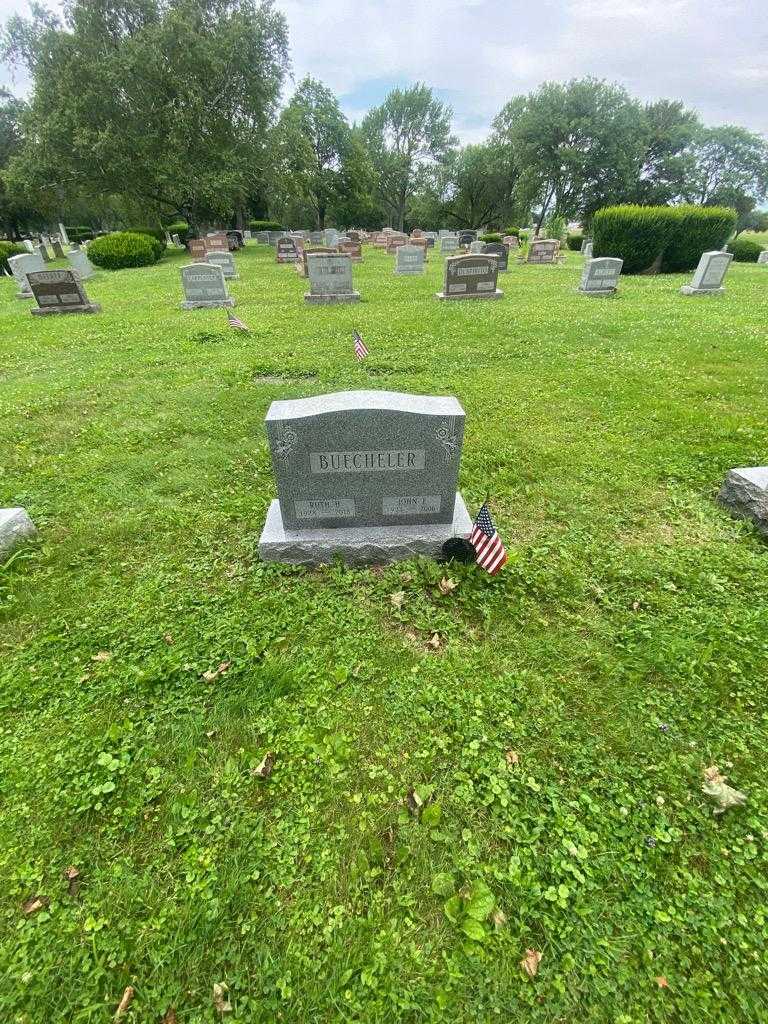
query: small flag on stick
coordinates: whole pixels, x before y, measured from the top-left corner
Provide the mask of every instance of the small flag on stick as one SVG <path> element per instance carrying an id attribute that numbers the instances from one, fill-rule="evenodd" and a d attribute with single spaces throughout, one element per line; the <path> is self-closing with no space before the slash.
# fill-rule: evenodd
<path id="1" fill-rule="evenodd" d="M 470 541 L 475 548 L 477 564 L 493 575 L 499 571 L 507 560 L 507 552 L 496 530 L 486 502 L 484 502 L 474 521 Z"/>
<path id="2" fill-rule="evenodd" d="M 358 332 L 354 330 L 353 334 L 354 346 L 354 351 L 356 358 L 360 361 L 367 357 L 370 353 L 364 343 L 362 338 Z"/>
<path id="3" fill-rule="evenodd" d="M 249 329 L 242 320 L 232 313 L 228 312 L 227 317 L 229 327 L 249 334 Z"/>

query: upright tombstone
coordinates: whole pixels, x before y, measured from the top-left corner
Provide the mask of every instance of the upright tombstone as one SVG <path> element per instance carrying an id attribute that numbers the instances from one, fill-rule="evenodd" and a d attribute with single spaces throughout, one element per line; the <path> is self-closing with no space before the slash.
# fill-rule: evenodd
<path id="1" fill-rule="evenodd" d="M 527 258 L 527 262 L 531 264 L 540 264 L 555 265 L 559 252 L 560 244 L 557 240 L 549 239 L 535 239 L 530 244 Z"/>
<path id="2" fill-rule="evenodd" d="M 424 230 L 417 228 L 413 228 L 411 232 L 411 238 L 415 239 L 416 238 L 420 238 L 424 237 Z"/>
<path id="3" fill-rule="evenodd" d="M 231 252 L 209 251 L 206 255 L 206 262 L 211 265 L 220 267 L 226 280 L 235 280 L 239 279 L 236 268 L 234 258 Z"/>
<path id="4" fill-rule="evenodd" d="M 392 232 L 387 235 L 386 253 L 391 256 L 399 246 L 410 243 L 410 240 L 406 234 Z"/>
<path id="5" fill-rule="evenodd" d="M 500 299 L 504 294 L 497 287 L 498 264 L 494 257 L 481 254 L 468 254 L 448 257 L 445 262 L 444 288 L 442 292 L 436 293 L 437 298 L 443 300 L 472 299 Z"/>
<path id="6" fill-rule="evenodd" d="M 509 250 L 505 244 L 497 242 L 484 243 L 484 249 L 481 251 L 486 255 L 490 255 L 496 258 L 499 272 L 508 272 L 508 264 Z"/>
<path id="7" fill-rule="evenodd" d="M 296 269 L 299 276 L 308 277 L 308 272 L 307 257 L 314 253 L 337 253 L 338 249 L 322 246 L 307 248 L 302 250 L 300 259 L 296 263 Z"/>
<path id="8" fill-rule="evenodd" d="M 586 253 L 587 247 L 592 241 L 588 237 L 584 236 L 581 243 L 580 248 L 580 252 L 583 256 Z"/>
<path id="9" fill-rule="evenodd" d="M 35 246 L 34 250 L 35 254 L 39 255 L 46 264 L 52 261 L 51 255 L 49 252 L 45 243 L 41 242 L 39 245 Z"/>
<path id="10" fill-rule="evenodd" d="M 265 419 L 277 487 L 278 500 L 272 501 L 258 547 L 263 560 L 309 564 L 327 563 L 337 555 L 350 564 L 387 563 L 420 554 L 439 558 L 447 542 L 468 538 L 473 527 L 457 485 L 463 438 L 465 414 L 456 398 L 414 395 L 383 391 L 351 391 L 272 403 Z"/>
<path id="11" fill-rule="evenodd" d="M 34 253 L 28 253 L 6 258 L 8 265 L 18 286 L 17 299 L 31 299 L 33 295 L 28 279 L 28 273 L 41 271 L 45 269 L 45 265 L 41 255 Z"/>
<path id="12" fill-rule="evenodd" d="M 585 243 L 585 244 L 582 250 L 585 260 L 591 260 L 593 257 L 593 242 L 590 240 Z"/>
<path id="13" fill-rule="evenodd" d="M 757 265 L 768 265 L 768 250 L 763 250 L 758 256 Z"/>
<path id="14" fill-rule="evenodd" d="M 472 230 L 464 230 L 458 233 L 458 247 L 467 249 L 471 246 L 472 242 L 476 240 L 476 232 Z"/>
<path id="15" fill-rule="evenodd" d="M 66 253 L 66 257 L 72 269 L 75 273 L 79 280 L 86 280 L 92 277 L 95 271 L 93 265 L 90 261 L 85 251 L 78 247 L 74 247 Z"/>
<path id="16" fill-rule="evenodd" d="M 253 236 L 253 232 L 249 229 L 243 229 L 243 240 L 247 241 L 251 240 Z"/>
<path id="17" fill-rule="evenodd" d="M 172 240 L 173 244 L 177 247 L 183 247 L 178 233 L 172 233 Z"/>
<path id="18" fill-rule="evenodd" d="M 363 239 L 362 232 L 355 230 L 351 230 L 347 232 L 350 241 L 358 243 L 362 243 Z"/>
<path id="19" fill-rule="evenodd" d="M 395 251 L 396 256 L 394 273 L 400 275 L 414 275 L 423 274 L 425 269 L 424 254 L 424 248 L 421 246 L 406 244 L 398 247 Z"/>
<path id="20" fill-rule="evenodd" d="M 519 238 L 514 235 L 507 235 L 503 237 L 502 241 L 508 248 L 508 250 L 515 250 L 519 249 Z"/>
<path id="21" fill-rule="evenodd" d="M 609 296 L 615 294 L 618 286 L 619 277 L 623 266 L 623 260 L 618 258 L 602 257 L 586 261 L 578 290 L 583 294 L 594 296 Z"/>
<path id="22" fill-rule="evenodd" d="M 61 240 L 65 245 L 69 245 L 70 243 L 66 229 L 63 223 L 59 222 L 58 227 Z"/>
<path id="23" fill-rule="evenodd" d="M 458 250 L 459 242 L 459 236 L 455 234 L 445 234 L 441 237 L 440 248 L 441 253 L 446 254 L 454 254 Z"/>
<path id="24" fill-rule="evenodd" d="M 184 299 L 181 303 L 181 309 L 231 307 L 235 306 L 235 301 L 229 294 L 221 267 L 210 264 L 206 263 L 195 263 L 181 268 L 181 272 L 184 295 Z"/>
<path id="25" fill-rule="evenodd" d="M 324 244 L 329 247 L 334 247 L 337 245 L 339 232 L 333 228 L 326 228 L 323 233 L 324 237 Z"/>
<path id="26" fill-rule="evenodd" d="M 276 262 L 280 264 L 287 263 L 295 263 L 298 257 L 297 245 L 294 239 L 288 236 L 282 236 L 276 243 Z"/>
<path id="27" fill-rule="evenodd" d="M 425 231 L 424 235 L 427 241 L 428 248 L 434 248 L 436 243 L 437 237 L 437 233 L 432 231 Z"/>
<path id="28" fill-rule="evenodd" d="M 227 234 L 223 232 L 217 232 L 207 235 L 204 241 L 206 252 L 223 252 L 228 253 L 230 250 L 229 242 Z"/>
<path id="29" fill-rule="evenodd" d="M 284 237 L 284 232 L 280 231 L 278 232 L 272 231 L 268 231 L 268 242 L 272 247 L 276 247 L 277 243 L 280 238 Z"/>
<path id="30" fill-rule="evenodd" d="M 28 253 L 33 254 L 35 253 L 36 249 L 34 242 L 30 239 L 23 239 L 23 244 Z"/>
<path id="31" fill-rule="evenodd" d="M 101 311 L 101 306 L 90 301 L 82 285 L 73 270 L 64 269 L 62 270 L 42 270 L 28 274 L 28 281 L 38 306 L 29 310 L 33 315 L 42 316 L 75 313 L 95 313 Z"/>
<path id="32" fill-rule="evenodd" d="M 256 231 L 255 236 L 257 243 L 266 245 L 270 244 L 270 233 L 267 231 Z"/>
<path id="33" fill-rule="evenodd" d="M 763 535 L 768 536 L 768 466 L 735 468 L 728 472 L 718 495 L 718 500 L 734 517 L 751 519 Z"/>
<path id="34" fill-rule="evenodd" d="M 723 282 L 726 273 L 733 259 L 733 254 L 714 250 L 703 253 L 690 285 L 683 286 L 680 290 L 682 295 L 719 295 L 724 293 Z"/>
<path id="35" fill-rule="evenodd" d="M 58 238 L 54 237 L 51 243 L 55 260 L 56 259 L 63 259 L 65 256 L 61 243 Z"/>
<path id="36" fill-rule="evenodd" d="M 482 241 L 476 240 L 470 243 L 469 250 L 470 253 L 475 254 L 483 253 L 485 251 L 485 247 L 486 243 Z"/>
<path id="37" fill-rule="evenodd" d="M 187 247 L 190 257 L 196 261 L 201 261 L 205 260 L 207 252 L 206 243 L 204 239 L 194 238 L 190 238 L 187 242 Z"/>
<path id="38" fill-rule="evenodd" d="M 309 240 L 312 245 L 324 245 L 324 231 L 311 231 L 309 234 Z"/>
<path id="39" fill-rule="evenodd" d="M 355 241 L 350 239 L 349 241 L 340 241 L 337 246 L 339 251 L 348 255 L 354 264 L 363 262 L 362 247 L 360 241 Z"/>
<path id="40" fill-rule="evenodd" d="M 306 303 L 316 305 L 359 302 L 360 294 L 354 290 L 352 276 L 352 262 L 348 255 L 340 253 L 315 253 L 309 252 L 306 259 L 310 290 L 304 297 Z"/>

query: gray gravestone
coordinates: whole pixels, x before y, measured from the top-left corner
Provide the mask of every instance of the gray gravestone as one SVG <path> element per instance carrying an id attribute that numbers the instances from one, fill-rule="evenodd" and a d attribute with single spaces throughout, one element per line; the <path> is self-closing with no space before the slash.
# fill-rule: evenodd
<path id="1" fill-rule="evenodd" d="M 759 255 L 757 261 L 758 265 L 768 265 L 768 250 L 763 250 Z"/>
<path id="2" fill-rule="evenodd" d="M 337 253 L 310 253 L 306 257 L 307 274 L 310 282 L 310 291 L 303 296 L 308 304 L 329 304 L 358 302 L 361 295 L 353 289 L 352 264 L 349 255 Z"/>
<path id="3" fill-rule="evenodd" d="M 206 255 L 206 262 L 211 265 L 218 266 L 222 269 L 225 280 L 237 280 L 239 276 L 236 269 L 234 258 L 231 252 L 210 251 Z"/>
<path id="4" fill-rule="evenodd" d="M 470 254 L 448 257 L 445 262 L 444 288 L 436 297 L 442 300 L 477 299 L 500 299 L 504 293 L 497 288 L 498 265 L 495 257 L 480 254 Z"/>
<path id="5" fill-rule="evenodd" d="M 56 259 L 63 259 L 65 256 L 60 240 L 54 237 L 51 243 L 55 260 Z"/>
<path id="6" fill-rule="evenodd" d="M 515 250 L 519 249 L 519 240 L 517 236 L 513 235 L 507 235 L 503 237 L 502 241 L 508 248 L 508 250 Z"/>
<path id="7" fill-rule="evenodd" d="M 582 251 L 584 256 L 587 261 L 593 258 L 593 243 L 590 239 L 585 245 Z"/>
<path id="8" fill-rule="evenodd" d="M 27 278 L 28 273 L 45 270 L 45 265 L 41 256 L 35 252 L 8 257 L 7 262 L 19 289 L 16 297 L 20 299 L 28 299 L 34 297 Z"/>
<path id="9" fill-rule="evenodd" d="M 711 295 L 724 293 L 723 280 L 733 258 L 732 254 L 719 251 L 709 251 L 702 254 L 690 285 L 683 286 L 680 291 L 685 295 Z"/>
<path id="10" fill-rule="evenodd" d="M 20 507 L 0 508 L 0 563 L 6 560 L 11 553 L 20 545 L 36 537 L 37 531 L 31 519 L 25 509 Z"/>
<path id="11" fill-rule="evenodd" d="M 768 536 L 768 466 L 736 468 L 729 471 L 718 495 L 718 501 L 737 517 L 750 519 L 755 523 L 762 534 Z"/>
<path id="12" fill-rule="evenodd" d="M 619 278 L 623 264 L 623 259 L 605 257 L 586 260 L 579 287 L 579 291 L 584 294 L 599 296 L 613 295 L 617 290 Z"/>
<path id="13" fill-rule="evenodd" d="M 256 231 L 255 236 L 256 240 L 258 244 L 269 244 L 270 239 L 268 231 Z"/>
<path id="14" fill-rule="evenodd" d="M 486 243 L 482 241 L 476 240 L 470 243 L 469 252 L 473 254 L 480 254 L 484 252 Z"/>
<path id="15" fill-rule="evenodd" d="M 173 244 L 177 247 L 183 247 L 178 233 L 174 233 L 171 235 Z"/>
<path id="16" fill-rule="evenodd" d="M 496 257 L 499 272 L 508 272 L 508 264 L 509 250 L 507 246 L 502 243 L 496 242 L 489 242 L 484 245 L 483 254 Z"/>
<path id="17" fill-rule="evenodd" d="M 329 562 L 335 555 L 350 563 L 389 562 L 418 555 L 439 556 L 445 543 L 455 537 L 467 538 L 473 527 L 457 485 L 464 430 L 464 412 L 456 398 L 410 395 L 384 391 L 354 391 L 272 403 L 265 419 L 279 498 L 271 503 L 259 545 L 260 556 L 264 560 L 314 564 Z"/>
<path id="18" fill-rule="evenodd" d="M 95 270 L 85 251 L 78 247 L 70 250 L 66 253 L 66 257 L 72 268 L 80 280 L 86 280 L 94 275 Z"/>
<path id="19" fill-rule="evenodd" d="M 399 275 L 420 274 L 424 273 L 425 268 L 424 255 L 424 250 L 422 246 L 409 245 L 408 244 L 397 247 L 396 252 L 395 268 L 394 272 Z"/>
<path id="20" fill-rule="evenodd" d="M 271 246 L 274 247 L 276 246 L 279 239 L 285 236 L 282 231 L 278 232 L 270 231 L 268 233 L 268 241 Z"/>
<path id="21" fill-rule="evenodd" d="M 40 255 L 44 262 L 48 263 L 52 261 L 52 257 L 48 250 L 46 243 L 43 241 L 35 248 L 35 252 Z"/>
<path id="22" fill-rule="evenodd" d="M 206 263 L 194 263 L 181 268 L 182 283 L 185 297 L 181 304 L 182 309 L 233 307 L 235 303 L 234 299 L 229 295 L 221 267 Z"/>
<path id="23" fill-rule="evenodd" d="M 441 237 L 440 249 L 441 253 L 450 254 L 455 253 L 458 248 L 458 235 L 452 234 L 446 234 Z"/>
<path id="24" fill-rule="evenodd" d="M 95 313 L 101 311 L 101 306 L 90 301 L 74 271 L 67 269 L 60 270 L 44 270 L 28 274 L 28 280 L 37 304 L 30 312 L 34 315 L 41 316 L 76 313 Z"/>
<path id="25" fill-rule="evenodd" d="M 546 264 L 553 265 L 556 261 L 559 251 L 560 246 L 558 240 L 546 239 L 538 239 L 531 242 L 528 253 L 527 262 L 533 264 Z"/>
<path id="26" fill-rule="evenodd" d="M 338 242 L 338 238 L 339 234 L 337 230 L 332 228 L 324 229 L 324 244 L 329 247 L 335 247 Z"/>
<path id="27" fill-rule="evenodd" d="M 311 244 L 316 245 L 324 245 L 324 231 L 311 231 L 309 234 L 309 240 Z"/>
<path id="28" fill-rule="evenodd" d="M 24 239 L 23 244 L 29 254 L 35 254 L 35 246 L 32 240 L 28 239 Z"/>
<path id="29" fill-rule="evenodd" d="M 281 236 L 276 243 L 276 262 L 281 263 L 294 263 L 298 257 L 298 253 L 296 241 L 289 236 Z"/>
<path id="30" fill-rule="evenodd" d="M 70 243 L 67 232 L 65 226 L 61 223 L 58 224 L 60 237 L 64 244 L 69 245 Z"/>
<path id="31" fill-rule="evenodd" d="M 587 247 L 591 242 L 591 239 L 587 238 L 588 237 L 583 237 L 580 248 L 580 252 L 582 255 L 585 254 Z"/>

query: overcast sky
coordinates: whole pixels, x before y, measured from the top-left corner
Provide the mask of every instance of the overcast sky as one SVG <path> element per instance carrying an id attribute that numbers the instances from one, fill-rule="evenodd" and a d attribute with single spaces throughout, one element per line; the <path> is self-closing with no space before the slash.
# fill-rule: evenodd
<path id="1" fill-rule="evenodd" d="M 481 140 L 487 133 L 492 118 L 510 97 L 534 88 L 543 81 L 590 75 L 621 83 L 637 98 L 678 98 L 697 110 L 707 124 L 737 123 L 768 136 L 768 0 L 276 0 L 288 20 L 294 80 L 310 73 L 335 91 L 347 116 L 358 121 L 368 108 L 379 103 L 391 88 L 423 80 L 454 108 L 456 134 L 465 142 Z M 0 0 L 0 17 L 29 8 L 25 0 Z M 19 94 L 24 92 L 24 83 L 0 66 L 0 78 Z"/>

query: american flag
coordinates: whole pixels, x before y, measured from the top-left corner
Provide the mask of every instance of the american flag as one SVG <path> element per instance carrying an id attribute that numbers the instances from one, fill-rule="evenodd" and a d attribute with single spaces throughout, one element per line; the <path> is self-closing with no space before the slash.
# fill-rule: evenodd
<path id="1" fill-rule="evenodd" d="M 354 350 L 356 357 L 359 361 L 363 359 L 369 355 L 369 351 L 365 345 L 362 338 L 358 332 L 354 330 L 353 334 L 354 346 Z"/>
<path id="2" fill-rule="evenodd" d="M 500 570 L 507 560 L 507 552 L 495 528 L 487 503 L 483 503 L 474 521 L 470 541 L 475 548 L 477 564 L 484 568 L 490 574 L 494 574 Z"/>
<path id="3" fill-rule="evenodd" d="M 227 318 L 229 327 L 249 334 L 249 328 L 237 316 L 230 312 L 227 314 Z"/>

